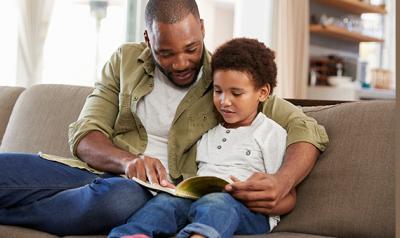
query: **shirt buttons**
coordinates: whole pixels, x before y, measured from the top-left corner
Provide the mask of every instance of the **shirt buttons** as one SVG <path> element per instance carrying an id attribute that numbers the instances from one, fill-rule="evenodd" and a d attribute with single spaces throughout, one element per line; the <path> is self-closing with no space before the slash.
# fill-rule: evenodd
<path id="1" fill-rule="evenodd" d="M 222 147 L 223 146 L 219 145 L 218 144 L 217 149 L 221 149 Z"/>
<path id="2" fill-rule="evenodd" d="M 230 132 L 230 130 L 226 130 L 226 133 L 229 134 Z"/>
<path id="3" fill-rule="evenodd" d="M 139 98 L 135 96 L 133 99 L 135 101 L 139 100 L 137 99 Z"/>
<path id="4" fill-rule="evenodd" d="M 249 150 L 248 151 L 247 149 L 246 154 L 248 157 L 251 153 L 251 151 Z"/>
<path id="5" fill-rule="evenodd" d="M 224 138 L 223 137 L 222 142 L 226 142 L 227 140 L 228 139 Z"/>

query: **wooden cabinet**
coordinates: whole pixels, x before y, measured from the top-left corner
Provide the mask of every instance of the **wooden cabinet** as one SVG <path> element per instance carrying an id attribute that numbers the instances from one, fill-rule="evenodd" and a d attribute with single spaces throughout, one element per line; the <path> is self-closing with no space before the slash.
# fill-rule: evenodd
<path id="1" fill-rule="evenodd" d="M 384 42 L 384 40 L 379 38 L 369 36 L 361 34 L 357 32 L 352 32 L 340 27 L 333 25 L 332 25 L 310 24 L 310 32 L 322 35 L 329 37 L 339 38 L 340 39 L 348 41 L 361 42 Z"/>
<path id="2" fill-rule="evenodd" d="M 316 34 L 323 35 L 323 36 L 336 38 L 348 41 L 359 42 L 383 42 L 384 40 L 380 38 L 368 36 L 358 32 L 350 31 L 345 28 L 339 27 L 333 25 L 311 24 L 310 27 L 310 32 Z M 358 0 L 313 0 L 318 3 L 336 8 L 352 14 L 375 13 L 382 14 L 386 14 L 385 6 L 377 6 L 365 3 Z"/>
<path id="3" fill-rule="evenodd" d="M 385 6 L 378 6 L 366 3 L 359 0 L 310 0 L 310 18 L 311 22 L 309 28 L 310 33 L 309 78 L 308 98 L 321 99 L 327 98 L 332 99 L 344 97 L 348 100 L 357 100 L 356 90 L 358 90 L 365 81 L 367 68 L 365 61 L 360 61 L 360 43 L 367 42 L 384 43 L 382 36 L 375 36 L 367 35 L 361 18 L 361 14 L 368 13 L 375 13 L 381 15 L 387 14 Z M 331 82 L 332 77 L 341 77 L 352 83 L 350 86 L 346 84 L 346 89 Z M 371 26 L 372 32 L 376 29 L 377 33 L 383 28 L 382 22 Z"/>
<path id="4" fill-rule="evenodd" d="M 317 2 L 334 7 L 338 8 L 347 12 L 355 14 L 372 13 L 386 14 L 386 11 L 384 6 L 377 6 L 365 3 L 359 0 L 316 0 Z"/>

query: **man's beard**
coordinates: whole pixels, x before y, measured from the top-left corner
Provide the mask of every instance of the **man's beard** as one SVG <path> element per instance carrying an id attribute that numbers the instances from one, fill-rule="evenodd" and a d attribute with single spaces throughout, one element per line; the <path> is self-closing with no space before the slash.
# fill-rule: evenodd
<path id="1" fill-rule="evenodd" d="M 202 56 L 196 67 L 197 67 L 195 73 L 194 73 L 192 81 L 186 84 L 182 85 L 176 83 L 173 79 L 173 73 L 170 71 L 165 70 L 155 59 L 153 55 L 152 54 L 153 61 L 155 65 L 167 78 L 171 83 L 177 87 L 182 88 L 187 88 L 194 84 L 195 83 L 200 71 L 204 57 L 204 54 L 202 54 Z"/>

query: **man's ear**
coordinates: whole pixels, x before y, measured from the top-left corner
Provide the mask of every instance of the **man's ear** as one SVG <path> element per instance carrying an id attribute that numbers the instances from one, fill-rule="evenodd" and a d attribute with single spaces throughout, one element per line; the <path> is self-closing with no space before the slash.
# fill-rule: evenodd
<path id="1" fill-rule="evenodd" d="M 144 33 L 144 39 L 148 47 L 150 47 L 150 42 L 147 30 L 145 30 Z"/>
<path id="2" fill-rule="evenodd" d="M 205 32 L 204 21 L 205 20 L 201 19 L 200 18 L 201 30 L 203 36 L 203 40 L 205 36 Z"/>
<path id="3" fill-rule="evenodd" d="M 259 99 L 260 102 L 264 102 L 269 96 L 271 91 L 271 88 L 269 84 L 266 85 L 260 88 L 260 92 Z"/>

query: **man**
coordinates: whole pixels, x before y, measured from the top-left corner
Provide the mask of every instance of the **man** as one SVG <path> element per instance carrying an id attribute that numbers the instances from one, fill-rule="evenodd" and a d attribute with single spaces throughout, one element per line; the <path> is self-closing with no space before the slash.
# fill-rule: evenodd
<path id="1" fill-rule="evenodd" d="M 0 156 L 4 164 L 0 180 L 6 185 L 0 192 L 0 223 L 26 226 L 60 235 L 107 233 L 113 227 L 123 224 L 132 214 L 152 197 L 150 193 L 128 178 L 135 177 L 165 186 L 171 186 L 174 181 L 194 175 L 196 171 L 195 154 L 197 141 L 203 133 L 217 124 L 219 119 L 212 103 L 212 84 L 210 72 L 210 55 L 203 46 L 204 27 L 194 0 L 150 0 L 146 7 L 146 30 L 144 34 L 146 43 L 122 45 L 112 56 L 103 69 L 102 79 L 88 98 L 78 120 L 70 126 L 69 132 L 71 152 L 81 160 L 63 160 L 53 156 L 42 156 L 48 160 L 40 159 L 38 155 L 15 154 L 4 154 Z M 288 132 L 287 148 L 283 165 L 275 175 L 259 173 L 252 175 L 248 180 L 232 184 L 225 189 L 253 211 L 268 214 L 311 170 L 320 152 L 324 150 L 328 140 L 324 129 L 294 106 L 272 95 L 263 106 L 262 111 L 285 128 Z M 29 170 L 15 177 L 17 171 Z"/>

